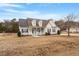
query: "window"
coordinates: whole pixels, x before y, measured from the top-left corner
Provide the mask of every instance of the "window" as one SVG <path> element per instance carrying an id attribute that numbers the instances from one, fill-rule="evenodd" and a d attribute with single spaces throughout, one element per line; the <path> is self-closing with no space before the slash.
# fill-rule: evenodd
<path id="1" fill-rule="evenodd" d="M 56 32 L 56 27 L 53 27 L 52 30 L 52 32 Z"/>
<path id="2" fill-rule="evenodd" d="M 52 28 L 52 32 L 55 32 L 57 30 L 53 29 Z"/>
<path id="3" fill-rule="evenodd" d="M 22 33 L 28 32 L 28 29 L 22 29 Z"/>
<path id="4" fill-rule="evenodd" d="M 32 20 L 32 25 L 35 26 L 36 26 L 36 20 Z"/>

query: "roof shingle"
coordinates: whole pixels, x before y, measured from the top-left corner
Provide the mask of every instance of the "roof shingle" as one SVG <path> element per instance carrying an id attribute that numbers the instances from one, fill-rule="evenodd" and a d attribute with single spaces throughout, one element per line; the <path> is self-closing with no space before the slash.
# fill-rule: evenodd
<path id="1" fill-rule="evenodd" d="M 26 19 L 19 19 L 19 26 L 23 27 L 27 27 L 32 26 L 33 28 L 32 24 L 32 20 L 36 20 L 36 26 L 39 27 L 39 22 L 41 19 L 28 18 Z M 49 20 L 42 20 L 42 27 L 44 27 L 48 24 Z"/>

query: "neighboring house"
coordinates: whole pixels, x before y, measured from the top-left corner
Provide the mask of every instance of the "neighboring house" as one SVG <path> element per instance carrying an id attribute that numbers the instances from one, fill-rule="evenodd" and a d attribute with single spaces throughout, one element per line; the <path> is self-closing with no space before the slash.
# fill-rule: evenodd
<path id="1" fill-rule="evenodd" d="M 74 33 L 78 33 L 79 31 L 79 27 L 71 27 L 70 30 L 70 32 Z M 66 31 L 68 32 L 67 28 Z"/>
<path id="2" fill-rule="evenodd" d="M 19 19 L 19 29 L 21 33 L 21 35 L 46 35 L 44 34 L 49 32 L 51 34 L 57 34 L 58 30 L 60 30 L 59 27 L 58 28 L 53 20 L 43 20 L 30 18 L 26 18 L 28 19 Z"/>
<path id="3" fill-rule="evenodd" d="M 70 32 L 75 33 L 75 32 L 78 33 L 79 31 L 79 23 L 78 22 L 74 22 L 74 26 L 73 24 L 70 28 Z M 68 32 L 68 29 L 65 30 Z"/>

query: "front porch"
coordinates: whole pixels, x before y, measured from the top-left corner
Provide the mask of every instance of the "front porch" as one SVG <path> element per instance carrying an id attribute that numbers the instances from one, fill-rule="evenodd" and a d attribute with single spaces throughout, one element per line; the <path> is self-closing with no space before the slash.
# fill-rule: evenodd
<path id="1" fill-rule="evenodd" d="M 36 27 L 37 28 L 32 28 L 32 35 L 35 36 L 39 36 L 44 34 L 44 28 L 40 28 Z"/>

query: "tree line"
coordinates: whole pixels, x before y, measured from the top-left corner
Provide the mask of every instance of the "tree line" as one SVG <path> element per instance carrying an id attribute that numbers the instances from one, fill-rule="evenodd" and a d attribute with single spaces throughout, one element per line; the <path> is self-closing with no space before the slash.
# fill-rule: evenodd
<path id="1" fill-rule="evenodd" d="M 11 20 L 5 20 L 4 22 L 0 22 L 0 33 L 4 33 L 2 32 L 7 33 L 14 33 L 18 32 L 19 28 L 18 20 L 17 22 L 15 18 Z"/>

